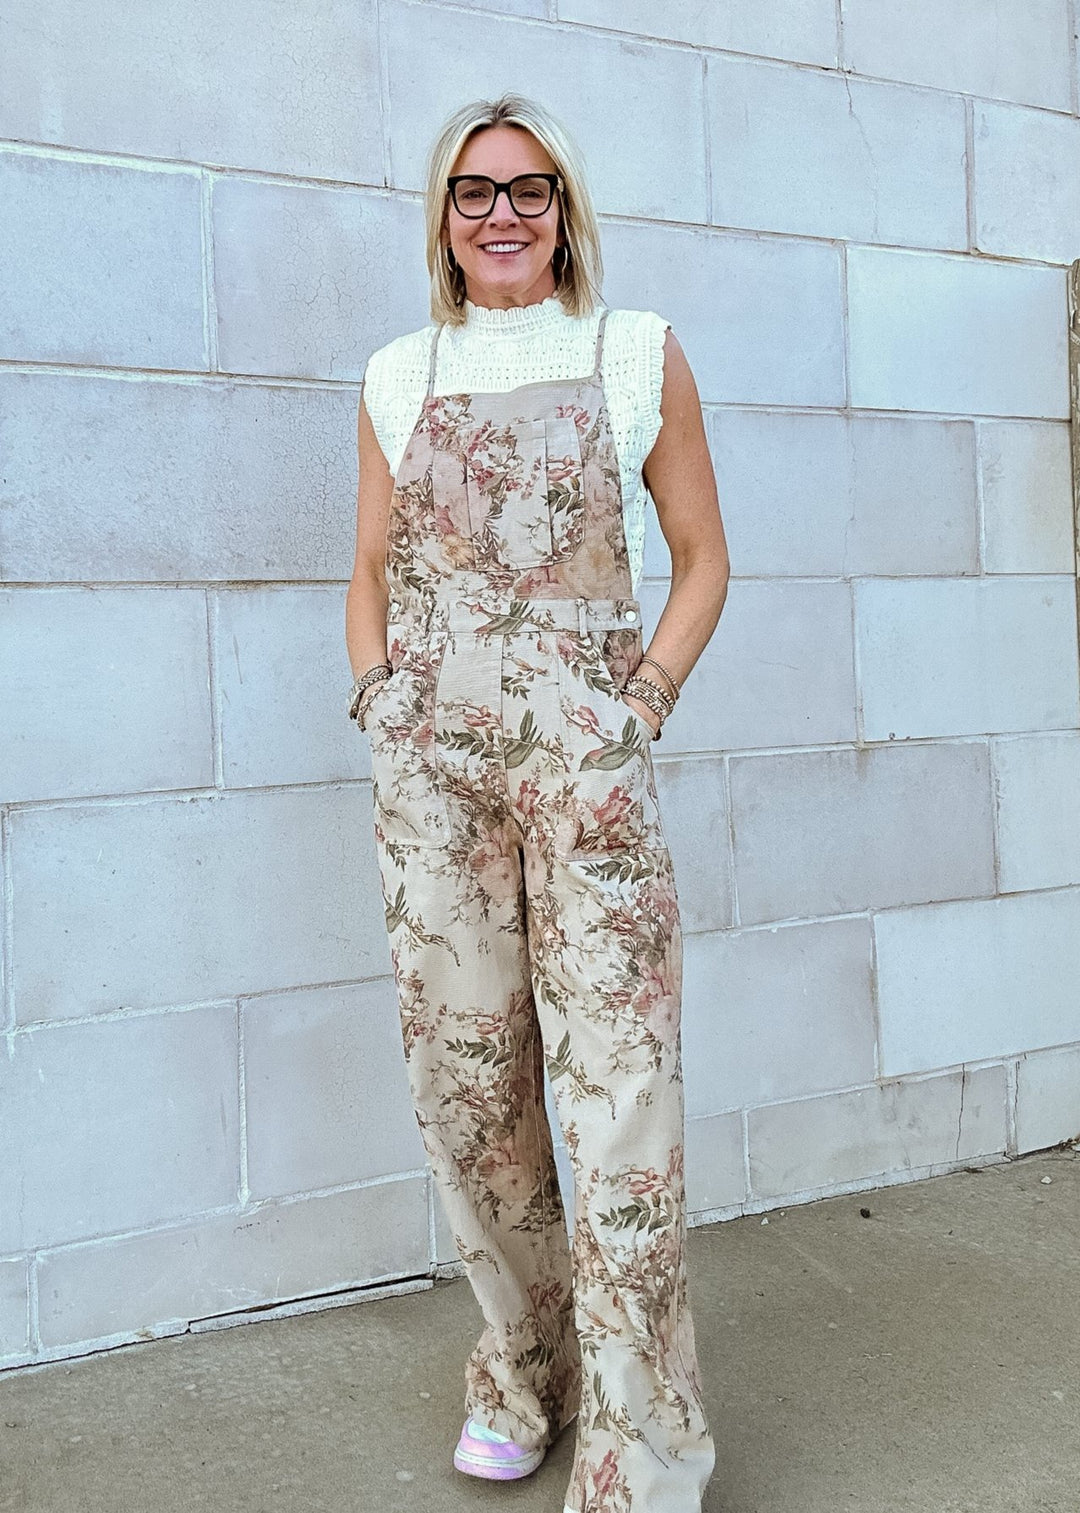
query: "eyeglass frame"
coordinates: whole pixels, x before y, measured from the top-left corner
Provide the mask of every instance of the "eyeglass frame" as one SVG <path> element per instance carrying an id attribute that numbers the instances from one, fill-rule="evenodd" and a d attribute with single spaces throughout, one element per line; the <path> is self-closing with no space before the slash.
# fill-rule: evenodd
<path id="1" fill-rule="evenodd" d="M 468 219 L 482 219 L 492 214 L 502 191 L 506 192 L 510 207 L 514 214 L 526 219 L 535 218 L 547 214 L 551 207 L 556 193 L 564 191 L 565 185 L 561 175 L 557 173 L 534 172 L 515 175 L 511 180 L 503 182 L 496 181 L 490 176 L 476 173 L 453 175 L 446 180 L 451 201 L 458 214 Z M 511 192 L 513 184 L 523 179 L 541 179 L 548 183 L 551 193 L 547 204 L 542 211 L 522 212 L 514 206 Z M 493 186 L 493 197 L 490 207 L 478 214 L 471 214 L 461 210 L 456 197 L 456 185 L 464 180 L 484 180 Z"/>

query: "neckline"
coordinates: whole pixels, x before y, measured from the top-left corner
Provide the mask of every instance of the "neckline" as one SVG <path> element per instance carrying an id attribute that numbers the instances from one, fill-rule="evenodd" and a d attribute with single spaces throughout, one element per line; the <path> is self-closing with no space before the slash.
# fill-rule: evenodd
<path id="1" fill-rule="evenodd" d="M 570 319 L 557 296 L 551 295 L 540 301 L 521 306 L 502 308 L 480 306 L 467 299 L 465 303 L 466 320 L 464 331 L 482 336 L 499 336 L 514 337 L 534 334 L 539 331 L 555 326 Z"/>
<path id="2" fill-rule="evenodd" d="M 595 340 L 593 368 L 583 379 L 569 380 L 574 383 L 587 382 L 592 383 L 602 388 L 602 368 L 604 331 L 610 307 L 601 304 Z M 448 327 L 444 325 L 433 325 L 429 365 L 424 404 L 425 409 L 433 397 L 439 340 Z M 567 382 L 563 379 L 533 380 L 517 386 L 512 391 L 468 391 L 472 393 L 515 392 L 521 389 Z M 495 313 L 499 315 L 520 314 L 535 310 L 539 306 L 528 306 L 506 311 L 493 312 L 484 307 L 486 314 Z M 542 306 L 553 302 L 563 320 L 567 318 L 558 300 L 553 298 L 538 303 Z M 462 392 L 451 395 L 440 395 L 438 398 L 463 397 Z"/>

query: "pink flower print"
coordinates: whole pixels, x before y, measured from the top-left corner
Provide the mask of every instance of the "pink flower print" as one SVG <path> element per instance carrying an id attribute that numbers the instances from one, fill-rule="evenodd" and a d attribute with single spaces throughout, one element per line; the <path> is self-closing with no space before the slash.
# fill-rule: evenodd
<path id="1" fill-rule="evenodd" d="M 515 897 L 518 887 L 519 871 L 515 863 L 494 842 L 488 841 L 473 851 L 469 859 L 469 863 L 481 888 L 495 902 L 503 902 Z"/>
<path id="2" fill-rule="evenodd" d="M 596 807 L 595 814 L 597 824 L 605 833 L 618 831 L 628 825 L 633 809 L 633 801 L 628 790 L 620 784 L 610 791 L 606 800 Z"/>
<path id="3" fill-rule="evenodd" d="M 430 716 L 422 722 L 412 727 L 411 732 L 411 739 L 418 749 L 423 750 L 429 748 L 434 740 L 434 721 Z"/>
<path id="4" fill-rule="evenodd" d="M 527 820 L 535 819 L 540 807 L 540 789 L 537 780 L 529 778 L 522 781 L 519 785 L 516 801 L 517 806 Z"/>
<path id="5" fill-rule="evenodd" d="M 560 418 L 572 418 L 579 432 L 583 433 L 587 431 L 591 425 L 592 417 L 588 410 L 571 402 L 556 406 L 556 415 Z"/>
<path id="6" fill-rule="evenodd" d="M 525 1199 L 531 1190 L 527 1172 L 518 1159 L 516 1148 L 511 1140 L 506 1140 L 493 1148 L 480 1157 L 475 1166 L 476 1175 L 483 1180 L 498 1199 L 505 1203 L 513 1203 Z"/>
<path id="7" fill-rule="evenodd" d="M 499 718 L 487 705 L 463 711 L 463 719 L 466 726 L 473 730 L 488 731 L 497 731 L 500 727 L 501 723 Z"/>
<path id="8" fill-rule="evenodd" d="M 632 1196 L 643 1196 L 655 1194 L 663 1191 L 666 1186 L 666 1179 L 652 1168 L 648 1168 L 644 1171 L 633 1174 L 628 1180 L 628 1190 Z"/>
<path id="9" fill-rule="evenodd" d="M 635 1012 L 644 1020 L 652 1034 L 665 1045 L 673 1045 L 678 1037 L 680 1025 L 680 992 L 669 963 L 668 958 L 661 965 L 645 964 L 642 970 L 642 983 L 633 1005 Z"/>
<path id="10" fill-rule="evenodd" d="M 600 734 L 601 727 L 595 711 L 587 705 L 580 705 L 573 713 L 572 722 L 585 731 L 594 736 Z"/>
<path id="11" fill-rule="evenodd" d="M 617 1462 L 614 1450 L 608 1450 L 599 1466 L 593 1474 L 593 1484 L 597 1496 L 604 1496 L 615 1489 L 619 1479 Z"/>
<path id="12" fill-rule="evenodd" d="M 554 457 L 549 454 L 547 460 L 547 471 L 549 480 L 553 482 L 564 482 L 568 479 L 578 477 L 581 472 L 581 462 L 571 457 L 559 458 Z"/>

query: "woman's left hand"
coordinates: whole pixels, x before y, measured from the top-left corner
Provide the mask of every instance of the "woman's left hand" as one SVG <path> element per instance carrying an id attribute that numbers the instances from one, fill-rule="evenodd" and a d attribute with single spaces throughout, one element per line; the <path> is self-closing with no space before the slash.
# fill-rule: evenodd
<path id="1" fill-rule="evenodd" d="M 654 733 L 658 730 L 661 722 L 661 717 L 657 714 L 636 695 L 623 693 L 621 695 L 624 702 L 645 719 Z"/>

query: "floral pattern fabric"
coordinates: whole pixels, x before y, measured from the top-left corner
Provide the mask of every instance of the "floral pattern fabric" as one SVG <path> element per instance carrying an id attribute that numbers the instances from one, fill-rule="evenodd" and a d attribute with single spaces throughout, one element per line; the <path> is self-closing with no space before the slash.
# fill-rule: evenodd
<path id="1" fill-rule="evenodd" d="M 466 1367 L 466 1411 L 529 1449 L 548 1443 L 577 1415 L 577 1447 L 566 1506 L 581 1513 L 697 1513 L 713 1463 L 686 1289 L 681 1048 L 682 937 L 674 874 L 657 797 L 648 723 L 619 694 L 642 655 L 639 603 L 632 595 L 614 450 L 600 380 L 601 322 L 595 373 L 581 381 L 532 384 L 506 394 L 431 397 L 432 384 L 396 480 L 387 535 L 388 653 L 393 671 L 368 703 L 377 850 L 412 1099 L 448 1221 L 486 1324 Z M 571 1249 L 543 1104 L 546 1067 L 574 1174 L 575 1208 Z"/>

